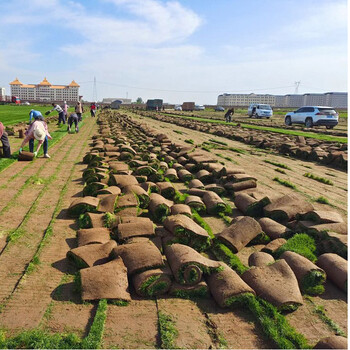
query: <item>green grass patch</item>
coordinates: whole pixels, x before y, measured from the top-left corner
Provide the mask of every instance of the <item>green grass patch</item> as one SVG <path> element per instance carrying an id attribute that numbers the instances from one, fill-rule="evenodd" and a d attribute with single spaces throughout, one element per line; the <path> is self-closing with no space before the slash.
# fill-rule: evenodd
<path id="1" fill-rule="evenodd" d="M 176 133 L 181 135 L 184 133 L 182 131 L 176 130 L 172 130 Z"/>
<path id="2" fill-rule="evenodd" d="M 293 189 L 297 189 L 296 185 L 292 184 L 290 181 L 281 179 L 279 177 L 275 177 L 274 176 L 273 181 L 275 181 L 286 187 L 292 188 Z"/>
<path id="3" fill-rule="evenodd" d="M 331 204 L 327 198 L 322 196 L 321 196 L 319 197 L 315 200 L 315 201 L 322 204 L 326 204 L 330 205 Z"/>
<path id="4" fill-rule="evenodd" d="M 194 144 L 194 140 L 190 139 L 186 139 L 185 142 L 190 144 Z"/>
<path id="5" fill-rule="evenodd" d="M 335 332 L 335 334 L 340 336 L 347 337 L 347 334 L 343 331 L 341 329 L 339 325 L 327 316 L 326 312 L 323 306 L 315 306 L 314 312 L 318 315 L 321 320 L 333 331 Z"/>
<path id="6" fill-rule="evenodd" d="M 167 315 L 161 311 L 159 311 L 158 314 L 158 329 L 160 337 L 160 344 L 159 344 L 161 349 L 173 349 L 177 348 L 175 341 L 178 335 L 178 331 L 175 326 L 175 323 L 173 319 L 170 315 Z"/>
<path id="7" fill-rule="evenodd" d="M 276 170 L 274 171 L 281 173 L 281 174 L 285 174 L 286 175 L 287 174 L 283 169 L 277 168 L 273 170 Z"/>
<path id="8" fill-rule="evenodd" d="M 293 170 L 291 168 L 286 165 L 285 164 L 272 161 L 268 160 L 264 160 L 264 162 L 278 167 L 281 168 L 289 170 Z"/>
<path id="9" fill-rule="evenodd" d="M 199 225 L 208 232 L 209 235 L 212 240 L 215 237 L 210 226 L 205 221 L 195 209 L 191 209 L 192 213 L 192 219 Z"/>
<path id="10" fill-rule="evenodd" d="M 229 147 L 228 150 L 232 151 L 239 154 L 247 154 L 247 151 L 237 148 L 233 147 Z"/>
<path id="11" fill-rule="evenodd" d="M 309 178 L 310 178 L 319 182 L 333 186 L 334 184 L 331 180 L 321 177 L 315 175 L 311 173 L 306 173 L 302 176 Z"/>
<path id="12" fill-rule="evenodd" d="M 311 271 L 305 275 L 301 282 L 301 288 L 304 293 L 311 295 L 318 295 L 322 294 L 325 290 L 323 285 L 324 281 L 325 283 L 326 277 L 325 273 L 317 270 L 313 270 Z"/>
<path id="13" fill-rule="evenodd" d="M 104 330 L 105 323 L 107 315 L 107 300 L 102 298 L 99 302 L 95 317 L 90 329 L 89 333 L 82 342 L 82 349 L 97 349 L 101 348 L 101 343 Z"/>
<path id="14" fill-rule="evenodd" d="M 219 140 L 213 139 L 209 139 L 209 141 L 220 145 L 228 146 L 229 145 L 225 142 Z"/>
<path id="15" fill-rule="evenodd" d="M 314 239 L 306 234 L 300 233 L 301 234 L 296 234 L 292 237 L 274 253 L 275 258 L 279 258 L 285 251 L 292 251 L 301 255 L 313 262 L 317 261 L 316 250 L 316 243 Z"/>

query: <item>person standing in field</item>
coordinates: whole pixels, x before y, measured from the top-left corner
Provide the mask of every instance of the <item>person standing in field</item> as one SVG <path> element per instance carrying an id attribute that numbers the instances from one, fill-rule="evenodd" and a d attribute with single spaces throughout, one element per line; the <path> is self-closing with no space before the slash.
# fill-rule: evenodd
<path id="1" fill-rule="evenodd" d="M 82 114 L 84 111 L 82 104 L 80 101 L 78 101 L 75 107 L 75 113 L 77 114 L 79 122 L 82 121 Z"/>
<path id="2" fill-rule="evenodd" d="M 64 124 L 66 124 L 66 121 L 63 109 L 58 104 L 52 103 L 53 109 L 52 109 L 48 112 L 50 113 L 55 110 L 58 112 L 59 119 L 58 120 L 58 124 L 59 126 L 62 120 L 63 125 Z"/>
<path id="3" fill-rule="evenodd" d="M 29 151 L 33 153 L 34 147 L 34 140 L 38 140 L 38 145 L 36 150 L 34 153 L 35 157 L 36 157 L 42 145 L 43 145 L 44 154 L 44 158 L 50 158 L 48 151 L 48 139 L 52 139 L 51 135 L 49 134 L 47 125 L 45 121 L 41 120 L 35 120 L 30 126 L 28 130 L 27 130 L 25 134 L 26 136 L 21 145 L 19 151 L 21 153 L 25 145 L 29 142 Z"/>
<path id="4" fill-rule="evenodd" d="M 79 131 L 78 125 L 79 119 L 77 114 L 76 113 L 72 113 L 69 115 L 68 122 L 68 131 L 71 132 L 71 128 L 73 123 L 75 124 L 75 132 L 78 133 Z"/>
<path id="5" fill-rule="evenodd" d="M 69 106 L 68 106 L 66 101 L 65 100 L 63 106 L 64 116 L 65 114 L 65 118 L 67 121 L 68 110 Z"/>
<path id="6" fill-rule="evenodd" d="M 3 156 L 6 158 L 10 158 L 11 156 L 11 152 L 10 145 L 7 132 L 6 133 L 4 125 L 0 122 L 0 139 L 2 143 L 3 147 Z"/>
<path id="7" fill-rule="evenodd" d="M 95 117 L 96 111 L 96 105 L 95 103 L 91 103 L 90 109 L 91 117 Z"/>
<path id="8" fill-rule="evenodd" d="M 225 115 L 225 121 L 227 122 L 231 122 L 233 114 L 234 114 L 234 108 L 232 108 L 228 110 Z"/>

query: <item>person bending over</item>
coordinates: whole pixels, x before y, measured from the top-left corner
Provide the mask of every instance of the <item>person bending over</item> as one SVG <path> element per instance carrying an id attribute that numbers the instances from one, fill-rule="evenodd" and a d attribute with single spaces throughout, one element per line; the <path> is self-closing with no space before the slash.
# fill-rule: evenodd
<path id="1" fill-rule="evenodd" d="M 75 126 L 75 132 L 78 133 L 79 131 L 78 125 L 79 119 L 78 115 L 76 113 L 72 113 L 69 115 L 68 122 L 68 131 L 71 132 L 71 128 L 74 122 Z"/>
<path id="2" fill-rule="evenodd" d="M 11 156 L 11 152 L 10 145 L 7 132 L 6 133 L 4 125 L 0 122 L 0 137 L 3 147 L 3 156 L 6 158 L 10 158 Z"/>

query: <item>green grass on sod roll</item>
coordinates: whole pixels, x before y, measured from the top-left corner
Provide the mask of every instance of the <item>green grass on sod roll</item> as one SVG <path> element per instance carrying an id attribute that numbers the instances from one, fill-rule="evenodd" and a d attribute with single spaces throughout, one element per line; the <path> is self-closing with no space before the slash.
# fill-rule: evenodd
<path id="1" fill-rule="evenodd" d="M 323 293 L 325 289 L 323 284 L 326 280 L 326 276 L 324 272 L 316 270 L 312 270 L 312 271 L 305 275 L 301 282 L 301 288 L 304 293 L 311 295 L 319 295 Z"/>

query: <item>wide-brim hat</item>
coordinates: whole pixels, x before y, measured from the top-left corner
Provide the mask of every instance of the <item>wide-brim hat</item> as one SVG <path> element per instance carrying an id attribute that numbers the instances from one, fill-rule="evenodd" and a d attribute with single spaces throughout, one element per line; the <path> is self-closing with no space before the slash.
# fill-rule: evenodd
<path id="1" fill-rule="evenodd" d="M 43 141 L 44 140 L 46 136 L 46 133 L 44 129 L 45 128 L 39 127 L 34 130 L 34 135 L 35 139 L 39 141 Z"/>

